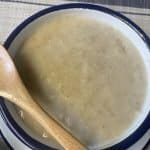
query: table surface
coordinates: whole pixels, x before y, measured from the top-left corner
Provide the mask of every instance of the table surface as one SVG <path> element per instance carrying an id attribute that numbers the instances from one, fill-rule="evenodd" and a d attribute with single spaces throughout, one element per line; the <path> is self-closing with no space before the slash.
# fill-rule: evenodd
<path id="1" fill-rule="evenodd" d="M 59 4 L 71 2 L 88 2 L 97 4 L 110 8 L 119 12 L 123 14 L 129 18 L 141 27 L 147 34 L 150 38 L 150 0 L 65 0 L 67 1 L 59 0 L 0 0 L 0 43 L 4 44 L 4 42 L 8 36 L 17 25 L 21 23 L 24 19 L 38 11 L 47 7 Z M 143 139 L 139 142 L 138 146 L 138 150 L 142 149 L 146 142 L 145 141 L 144 136 Z M 5 147 L 4 144 L 0 145 L 0 150 L 5 149 L 7 148 Z M 150 145 L 145 148 L 150 150 Z M 150 136 L 150 132 L 145 136 Z M 0 142 L 1 144 L 2 140 L 0 137 Z"/>

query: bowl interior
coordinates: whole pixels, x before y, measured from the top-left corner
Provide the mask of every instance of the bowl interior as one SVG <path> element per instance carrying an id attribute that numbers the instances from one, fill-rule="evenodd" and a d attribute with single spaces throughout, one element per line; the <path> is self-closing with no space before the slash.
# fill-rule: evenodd
<path id="1" fill-rule="evenodd" d="M 46 14 L 36 19 L 26 26 L 16 37 L 11 44 L 9 48 L 9 52 L 12 57 L 15 57 L 15 55 L 20 48 L 24 41 L 24 39 L 26 39 L 31 35 L 34 30 L 35 29 L 39 28 L 41 24 L 51 21 L 52 21 L 55 16 L 60 15 L 67 13 L 72 13 L 83 14 L 88 17 L 89 16 L 91 16 L 96 19 L 99 20 L 104 23 L 108 24 L 112 26 L 123 33 L 137 48 L 143 59 L 147 73 L 147 77 L 149 82 L 148 84 L 147 93 L 143 106 L 142 112 L 140 116 L 138 117 L 134 123 L 131 128 L 130 128 L 122 135 L 116 139 L 115 139 L 111 141 L 107 142 L 100 146 L 100 148 L 104 148 L 110 146 L 111 146 L 121 141 L 127 137 L 137 129 L 144 120 L 148 114 L 149 113 L 150 99 L 150 56 L 149 49 L 146 44 L 135 30 L 134 30 L 127 24 L 121 20 L 109 14 L 102 12 L 94 10 L 83 9 L 73 8 L 75 9 L 71 9 L 61 10 L 57 11 Z M 35 139 L 47 145 L 51 146 L 51 143 L 48 141 L 42 139 L 44 138 L 39 137 L 28 128 L 26 127 L 16 112 L 16 110 L 12 104 L 8 102 L 5 102 L 8 108 L 8 109 L 17 123 L 31 136 Z"/>

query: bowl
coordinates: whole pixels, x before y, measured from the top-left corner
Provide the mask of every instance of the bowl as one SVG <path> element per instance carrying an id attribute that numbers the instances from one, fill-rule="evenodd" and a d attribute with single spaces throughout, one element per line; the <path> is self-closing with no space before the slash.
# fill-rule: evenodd
<path id="1" fill-rule="evenodd" d="M 147 71 L 150 78 L 150 59 L 147 57 L 150 56 L 150 39 L 137 25 L 127 18 L 119 13 L 104 7 L 96 5 L 83 3 L 73 3 L 71 4 L 65 4 L 52 7 L 43 10 L 39 12 L 28 18 L 22 23 L 11 33 L 7 39 L 4 44 L 5 48 L 9 51 L 10 55 L 13 57 L 25 39 L 30 36 L 34 28 L 38 28 L 42 24 L 48 20 L 50 20 L 53 16 L 63 12 L 68 13 L 71 11 L 83 11 L 86 13 L 93 13 L 97 17 L 101 17 L 102 21 L 107 23 L 121 31 L 125 35 L 140 49 L 142 50 L 140 53 L 145 60 L 147 60 L 146 65 Z M 30 132 L 20 120 L 12 104 L 8 102 L 1 98 L 0 105 L 0 110 L 3 121 L 4 120 L 5 124 L 18 141 L 24 143 L 25 146 L 32 149 L 53 150 L 53 147 L 48 146 L 48 143 L 44 143 L 42 139 L 38 139 L 34 134 Z M 104 149 L 106 148 L 111 149 L 115 149 L 120 150 L 125 149 L 132 145 L 141 138 L 144 134 L 150 127 L 150 88 L 150 82 L 148 86 L 147 98 L 144 105 L 142 114 L 138 120 L 132 128 L 127 133 L 115 140 L 110 143 L 107 143 L 99 147 L 99 149 Z M 8 142 L 11 143 L 11 141 Z"/>

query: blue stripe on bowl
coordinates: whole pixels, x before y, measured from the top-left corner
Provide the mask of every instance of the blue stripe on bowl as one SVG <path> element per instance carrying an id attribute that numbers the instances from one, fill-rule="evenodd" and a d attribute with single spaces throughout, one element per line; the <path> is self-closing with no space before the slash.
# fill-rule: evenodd
<path id="1" fill-rule="evenodd" d="M 65 4 L 51 7 L 43 10 L 33 15 L 27 19 L 16 28 L 9 36 L 6 41 L 4 45 L 6 49 L 8 49 L 13 41 L 20 32 L 29 24 L 36 19 L 44 15 L 58 10 L 75 8 L 79 8 L 95 10 L 104 12 L 113 16 L 119 19 L 126 24 L 132 28 L 138 34 L 148 47 L 150 50 L 150 40 L 148 36 L 144 33 L 144 31 L 133 22 L 131 20 L 124 16 L 119 13 L 107 8 L 100 6 L 91 4 L 79 3 L 73 3 L 71 4 Z M 2 115 L 5 122 L 9 128 L 15 135 L 15 136 L 25 144 L 31 148 L 33 149 L 40 150 L 53 150 L 53 149 L 35 140 L 25 133 L 25 131 L 20 127 L 19 126 L 12 117 L 6 106 L 4 102 L 4 99 L 0 98 L 3 100 L 0 100 L 0 110 Z M 139 128 L 132 134 L 127 138 L 119 143 L 111 147 L 110 147 L 106 149 L 117 150 L 124 150 L 131 146 L 132 145 L 143 136 L 150 127 L 150 111 L 147 117 L 143 122 Z"/>

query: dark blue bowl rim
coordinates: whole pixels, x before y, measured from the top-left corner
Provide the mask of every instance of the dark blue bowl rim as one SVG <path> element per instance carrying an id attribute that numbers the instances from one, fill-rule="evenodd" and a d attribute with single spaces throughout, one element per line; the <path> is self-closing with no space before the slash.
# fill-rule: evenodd
<path id="1" fill-rule="evenodd" d="M 137 32 L 137 33 L 145 43 L 150 50 L 150 40 L 149 38 L 142 29 L 129 19 L 119 13 L 107 8 L 100 6 L 92 4 L 84 3 L 67 3 L 69 4 L 64 4 L 47 8 L 41 11 L 40 11 L 28 18 L 23 22 L 11 33 L 7 39 L 4 44 L 5 48 L 8 49 L 13 41 L 20 32 L 29 24 L 36 19 L 42 16 L 52 12 L 64 9 L 81 8 L 94 10 L 101 11 L 105 13 L 109 14 L 119 19 L 129 26 L 135 31 Z M 0 98 L 0 107 L 1 115 L 3 119 L 8 127 L 16 137 L 26 145 L 32 149 L 41 150 L 56 150 L 53 148 L 51 148 L 46 145 L 43 144 L 38 141 L 37 141 L 27 134 L 16 122 L 11 115 L 7 107 L 4 102 L 4 98 Z M 122 150 L 126 149 L 132 145 L 140 139 L 147 131 L 150 127 L 150 111 L 148 115 L 146 118 L 138 129 L 128 137 L 119 143 L 116 144 L 106 149 L 117 150 Z"/>

